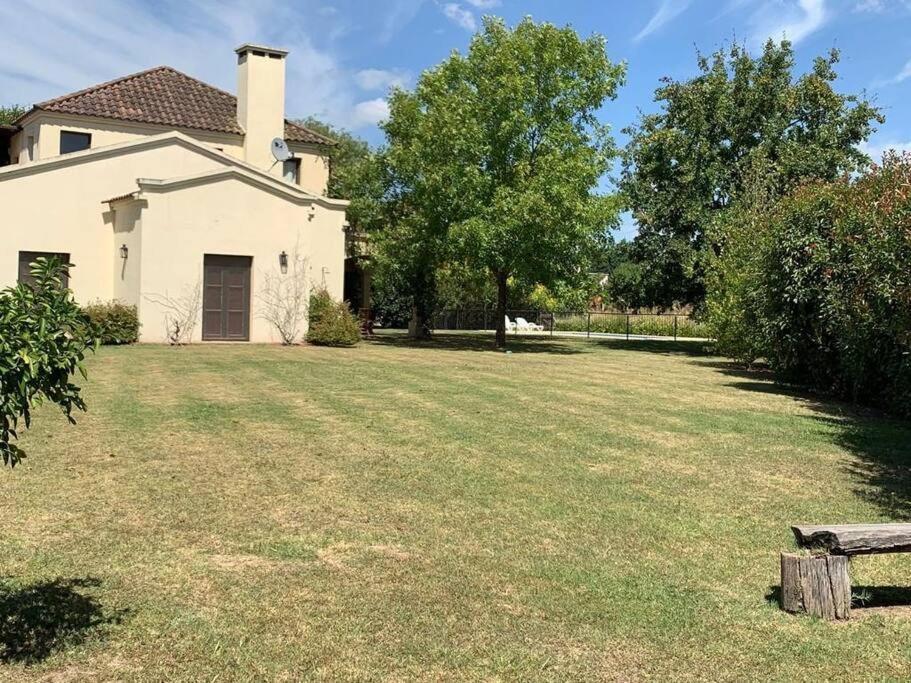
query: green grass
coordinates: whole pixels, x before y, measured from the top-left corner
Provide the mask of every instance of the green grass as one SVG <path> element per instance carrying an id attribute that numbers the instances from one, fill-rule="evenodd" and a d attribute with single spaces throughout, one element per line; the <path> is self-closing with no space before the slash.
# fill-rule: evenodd
<path id="1" fill-rule="evenodd" d="M 903 678 L 911 668 L 910 611 L 882 603 L 910 604 L 911 560 L 903 555 L 858 559 L 851 571 L 872 606 L 837 624 L 783 614 L 775 601 L 779 552 L 793 547 L 788 524 L 906 519 L 909 515 L 908 448 L 911 426 L 779 389 L 761 376 L 748 375 L 686 343 L 517 339 L 508 355 L 489 350 L 489 341 L 463 335 L 414 346 L 391 336 L 353 349 L 224 346 L 108 348 L 91 360 L 86 396 L 91 411 L 73 428 L 46 406 L 23 441 L 27 463 L 0 479 L 4 532 L 0 538 L 0 680 L 493 680 L 778 679 Z"/>

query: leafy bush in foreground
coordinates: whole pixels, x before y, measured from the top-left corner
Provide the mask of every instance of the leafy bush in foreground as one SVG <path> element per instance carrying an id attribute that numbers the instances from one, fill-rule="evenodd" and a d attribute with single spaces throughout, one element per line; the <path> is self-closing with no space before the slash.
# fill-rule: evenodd
<path id="1" fill-rule="evenodd" d="M 346 303 L 334 301 L 325 289 L 313 291 L 310 301 L 310 325 L 306 340 L 311 344 L 329 346 L 355 346 L 361 339 L 360 328 L 357 318 L 351 313 Z"/>
<path id="2" fill-rule="evenodd" d="M 5 464 L 14 466 L 25 456 L 13 442 L 18 438 L 17 428 L 20 418 L 29 428 L 32 407 L 44 400 L 57 404 L 72 423 L 72 409 L 86 410 L 79 387 L 71 382 L 71 377 L 77 370 L 86 376 L 82 364 L 86 351 L 94 346 L 91 322 L 74 301 L 71 292 L 61 284 L 70 265 L 61 263 L 55 258 L 40 258 L 30 267 L 34 284 L 21 284 L 0 292 L 0 456 Z"/>
<path id="3" fill-rule="evenodd" d="M 879 167 L 854 180 L 808 184 L 774 204 L 745 212 L 744 222 L 728 231 L 709 297 L 709 313 L 722 350 L 749 362 L 763 356 L 783 380 L 809 385 L 857 401 L 878 404 L 900 414 L 911 415 L 911 194 L 911 156 L 892 155 Z"/>
<path id="4" fill-rule="evenodd" d="M 109 302 L 95 301 L 83 307 L 84 312 L 95 327 L 99 343 L 106 345 L 131 344 L 138 341 L 140 325 L 136 306 L 115 300 Z"/>

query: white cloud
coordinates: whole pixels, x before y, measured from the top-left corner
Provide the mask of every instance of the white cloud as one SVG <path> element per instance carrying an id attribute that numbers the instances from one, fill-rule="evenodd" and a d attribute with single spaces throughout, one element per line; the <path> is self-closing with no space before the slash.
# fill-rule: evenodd
<path id="1" fill-rule="evenodd" d="M 466 0 L 468 4 L 478 9 L 484 10 L 485 9 L 490 9 L 498 6 L 501 4 L 500 0 Z"/>
<path id="2" fill-rule="evenodd" d="M 407 87 L 410 80 L 410 75 L 407 71 L 401 70 L 364 69 L 355 74 L 355 81 L 360 88 L 367 91 L 376 90 L 387 90 L 392 87 L 403 88 Z"/>
<path id="3" fill-rule="evenodd" d="M 899 153 L 907 152 L 911 154 L 911 141 L 890 140 L 885 142 L 869 141 L 865 141 L 859 145 L 859 149 L 870 157 L 876 163 L 881 163 L 883 155 L 889 150 L 893 150 Z"/>
<path id="4" fill-rule="evenodd" d="M 355 105 L 352 118 L 351 127 L 356 129 L 371 125 L 375 125 L 389 117 L 389 106 L 387 101 L 381 97 L 376 99 L 360 102 Z"/>
<path id="5" fill-rule="evenodd" d="M 655 32 L 686 10 L 690 4 L 691 0 L 662 0 L 657 10 L 653 15 L 648 22 L 633 39 L 633 42 L 638 42 Z"/>
<path id="6" fill-rule="evenodd" d="M 783 37 L 796 44 L 821 28 L 829 19 L 831 14 L 826 7 L 826 0 L 799 0 L 784 7 L 779 3 L 764 3 L 750 18 L 754 27 L 752 42 L 757 45 L 764 43 L 769 38 L 777 40 Z"/>
<path id="7" fill-rule="evenodd" d="M 911 0 L 857 0 L 852 9 L 854 12 L 883 13 L 889 10 L 897 9 L 900 10 L 907 10 L 911 9 Z"/>
<path id="8" fill-rule="evenodd" d="M 890 78 L 876 81 L 872 84 L 875 86 L 895 85 L 911 78 L 911 60 L 909 60 L 896 75 Z"/>
<path id="9" fill-rule="evenodd" d="M 442 7 L 443 14 L 451 21 L 460 27 L 468 31 L 473 32 L 477 30 L 477 21 L 473 13 L 458 3 L 452 2 L 447 2 Z"/>
<path id="10" fill-rule="evenodd" d="M 425 0 L 385 0 L 381 3 L 377 2 L 371 4 L 376 7 L 381 7 L 384 13 L 378 38 L 381 43 L 389 43 L 395 35 L 416 16 Z"/>
<path id="11" fill-rule="evenodd" d="M 16 3 L 0 2 L 0 24 L 3 28 L 4 59 L 0 61 L 0 91 L 4 102 L 32 104 L 163 63 L 233 93 L 236 89 L 236 59 L 232 49 L 246 41 L 282 46 L 290 50 L 287 62 L 286 114 L 290 117 L 316 116 L 342 127 L 357 128 L 377 119 L 378 105 L 361 102 L 359 76 L 346 68 L 339 54 L 347 45 L 336 37 L 351 25 L 343 12 L 317 11 L 278 0 L 202 0 L 192 3 L 142 3 L 137 0 L 92 0 L 90 13 L 81 4 L 22 0 Z M 410 20 L 415 0 L 396 0 L 395 7 L 403 7 L 390 31 Z M 381 31 L 387 23 L 387 15 L 370 18 Z"/>

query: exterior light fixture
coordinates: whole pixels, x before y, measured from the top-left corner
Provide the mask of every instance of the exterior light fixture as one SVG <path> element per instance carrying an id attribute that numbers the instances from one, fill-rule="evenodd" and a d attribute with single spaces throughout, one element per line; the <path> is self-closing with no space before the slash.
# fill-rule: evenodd
<path id="1" fill-rule="evenodd" d="M 282 251 L 279 256 L 279 261 L 281 272 L 286 275 L 288 268 L 288 256 L 286 252 Z"/>
<path id="2" fill-rule="evenodd" d="M 125 260 L 128 258 L 129 250 L 126 244 L 123 244 L 120 248 L 120 255 L 123 260 Z"/>

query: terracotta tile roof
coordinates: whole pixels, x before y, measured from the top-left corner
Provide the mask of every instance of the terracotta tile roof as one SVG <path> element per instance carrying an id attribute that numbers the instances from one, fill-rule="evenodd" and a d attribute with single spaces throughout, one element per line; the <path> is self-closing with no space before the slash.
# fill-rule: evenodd
<path id="1" fill-rule="evenodd" d="M 160 66 L 98 85 L 35 105 L 35 109 L 58 113 L 99 117 L 127 121 L 242 135 L 244 131 L 237 121 L 235 96 L 166 66 Z M 335 144 L 332 140 L 303 127 L 286 120 L 284 138 L 289 141 L 314 144 Z"/>

